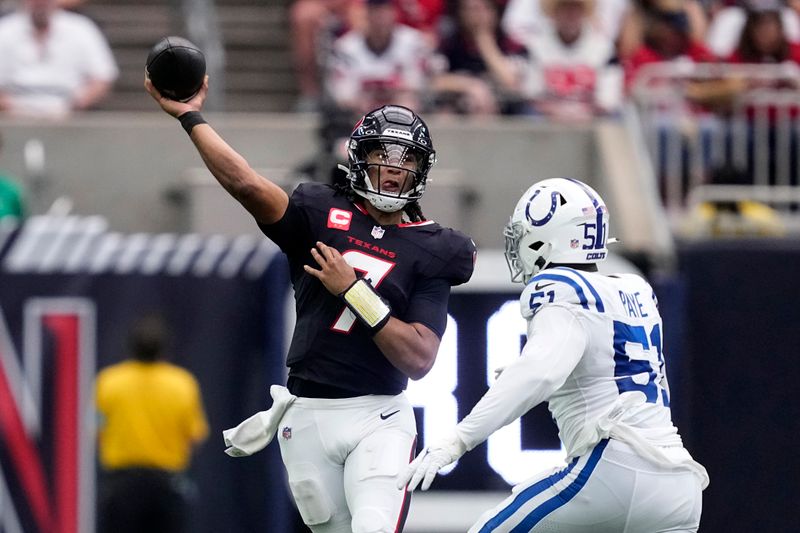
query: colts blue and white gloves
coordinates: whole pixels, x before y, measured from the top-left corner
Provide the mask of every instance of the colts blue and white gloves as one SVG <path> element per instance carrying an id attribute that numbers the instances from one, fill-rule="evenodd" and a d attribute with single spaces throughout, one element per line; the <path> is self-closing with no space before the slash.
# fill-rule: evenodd
<path id="1" fill-rule="evenodd" d="M 466 446 L 454 430 L 449 436 L 426 448 L 410 463 L 406 469 L 398 478 L 398 489 L 405 487 L 408 492 L 414 491 L 421 482 L 420 490 L 427 491 L 430 487 L 437 473 L 443 468 L 459 459 L 467 450 Z"/>

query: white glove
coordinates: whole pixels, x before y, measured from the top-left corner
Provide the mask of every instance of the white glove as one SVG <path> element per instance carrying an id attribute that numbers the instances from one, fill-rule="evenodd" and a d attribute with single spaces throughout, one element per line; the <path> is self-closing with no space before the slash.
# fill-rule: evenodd
<path id="1" fill-rule="evenodd" d="M 398 478 L 398 489 L 405 487 L 408 492 L 413 492 L 422 480 L 421 490 L 425 491 L 429 489 L 436 475 L 441 469 L 457 460 L 467 451 L 465 445 L 453 430 L 452 435 L 431 446 L 427 447 L 410 463 L 406 469 Z"/>

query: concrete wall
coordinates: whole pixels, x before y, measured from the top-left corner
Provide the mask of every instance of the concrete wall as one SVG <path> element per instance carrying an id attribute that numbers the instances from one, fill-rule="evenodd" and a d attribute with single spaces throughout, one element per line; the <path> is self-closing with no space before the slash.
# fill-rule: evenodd
<path id="1" fill-rule="evenodd" d="M 94 113 L 55 124 L 0 120 L 0 131 L 6 141 L 0 159 L 0 168 L 21 177 L 30 191 L 33 212 L 44 210 L 60 195 L 72 198 L 77 213 L 105 215 L 113 229 L 126 232 L 186 231 L 197 227 L 197 217 L 191 214 L 204 206 L 182 206 L 168 200 L 168 193 L 177 189 L 192 190 L 187 184 L 187 174 L 191 174 L 196 187 L 205 180 L 195 170 L 203 164 L 177 123 L 162 113 L 129 114 Z M 591 126 L 552 126 L 528 120 L 461 120 L 433 116 L 429 121 L 440 158 L 422 206 L 427 216 L 444 224 L 456 226 L 473 235 L 481 246 L 502 247 L 501 231 L 516 200 L 531 182 L 547 177 L 572 176 L 594 183 L 602 193 L 604 184 L 598 181 L 599 166 Z M 279 175 L 311 157 L 316 149 L 316 120 L 313 116 L 210 114 L 207 118 L 229 142 L 257 169 L 279 169 Z M 207 186 L 196 201 L 209 202 L 205 207 L 217 213 L 215 219 L 232 224 L 229 229 L 221 226 L 218 232 L 253 231 L 246 214 L 220 189 L 209 194 Z M 41 139 L 46 157 L 45 178 L 42 182 L 26 175 L 24 149 L 29 139 Z M 478 202 L 470 206 L 458 201 L 458 191 L 474 192 Z"/>

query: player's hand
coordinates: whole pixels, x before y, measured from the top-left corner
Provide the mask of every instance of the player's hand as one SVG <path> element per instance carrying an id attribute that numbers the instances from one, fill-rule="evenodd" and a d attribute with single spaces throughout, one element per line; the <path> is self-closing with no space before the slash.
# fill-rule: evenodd
<path id="1" fill-rule="evenodd" d="M 429 489 L 436 475 L 441 469 L 459 459 L 466 451 L 466 446 L 454 431 L 450 437 L 443 439 L 435 444 L 424 449 L 408 466 L 405 471 L 398 476 L 398 488 L 406 487 L 407 492 L 413 492 L 422 481 L 420 488 L 425 492 Z"/>
<path id="2" fill-rule="evenodd" d="M 167 98 L 160 93 L 153 85 L 145 73 L 144 86 L 146 90 L 161 107 L 164 111 L 176 118 L 185 113 L 191 111 L 200 111 L 206 98 L 208 91 L 208 76 L 205 77 L 204 82 L 197 94 L 189 100 L 185 102 L 181 102 Z"/>
<path id="3" fill-rule="evenodd" d="M 315 248 L 311 248 L 311 254 L 320 267 L 316 269 L 309 265 L 304 265 L 304 270 L 309 274 L 319 279 L 330 293 L 334 295 L 338 295 L 344 291 L 356 281 L 356 277 L 355 270 L 344 259 L 338 250 L 323 243 L 318 241 Z"/>

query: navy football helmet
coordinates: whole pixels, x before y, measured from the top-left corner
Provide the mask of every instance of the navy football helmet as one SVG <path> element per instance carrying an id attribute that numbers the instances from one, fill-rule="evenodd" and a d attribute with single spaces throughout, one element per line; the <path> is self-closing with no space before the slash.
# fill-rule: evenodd
<path id="1" fill-rule="evenodd" d="M 353 191 L 367 200 L 376 208 L 385 212 L 394 212 L 421 198 L 424 193 L 428 174 L 436 159 L 428 127 L 413 111 L 405 107 L 394 105 L 387 105 L 368 113 L 358 122 L 348 141 L 349 181 Z"/>

